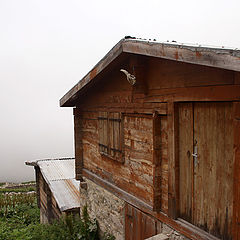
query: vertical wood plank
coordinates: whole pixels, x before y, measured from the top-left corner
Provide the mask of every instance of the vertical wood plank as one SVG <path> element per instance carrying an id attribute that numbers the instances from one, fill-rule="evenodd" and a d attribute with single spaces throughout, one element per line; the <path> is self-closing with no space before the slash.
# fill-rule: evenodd
<path id="1" fill-rule="evenodd" d="M 99 112 L 99 118 L 98 123 L 99 127 L 98 131 L 99 135 L 99 148 L 100 152 L 108 154 L 109 153 L 108 149 L 109 151 L 110 133 L 108 125 L 108 113 L 106 112 Z"/>
<path id="2" fill-rule="evenodd" d="M 103 112 L 104 120 L 103 119 L 104 131 L 104 137 L 103 142 L 104 142 L 103 144 L 108 147 L 106 148 L 105 148 L 104 152 L 109 154 L 110 152 L 109 153 L 110 146 L 110 142 L 109 137 L 110 139 L 110 130 L 108 126 L 109 126 L 109 113 L 107 112 Z"/>
<path id="3" fill-rule="evenodd" d="M 233 107 L 234 111 L 234 188 L 233 193 L 234 191 L 233 206 L 233 239 L 236 240 L 240 240 L 240 102 L 235 102 Z"/>
<path id="4" fill-rule="evenodd" d="M 133 95 L 135 94 L 144 93 L 142 94 L 147 94 L 148 88 L 146 79 L 146 75 L 148 70 L 148 63 L 147 61 L 136 56 L 131 56 L 129 60 L 129 72 L 133 74 L 136 78 L 137 80 L 133 87 L 132 86 L 133 91 Z"/>
<path id="5" fill-rule="evenodd" d="M 198 226 L 206 230 L 216 236 L 225 239 L 231 239 L 233 208 L 232 210 L 233 194 L 233 129 L 232 104 L 227 102 L 222 102 L 220 103 L 194 103 L 194 138 L 198 151 L 197 164 L 195 164 L 194 193 L 194 208 L 193 223 Z"/>
<path id="6" fill-rule="evenodd" d="M 125 239 L 128 240 L 142 240 L 146 239 L 155 235 L 159 232 L 161 231 L 161 223 L 159 222 L 154 218 L 144 213 L 140 210 L 126 203 L 125 208 Z"/>
<path id="7" fill-rule="evenodd" d="M 79 108 L 75 108 L 74 110 L 73 108 L 74 120 L 74 133 L 75 151 L 75 171 L 76 179 L 78 180 L 82 180 L 83 159 L 83 153 L 82 134 L 82 125 L 81 112 Z"/>
<path id="8" fill-rule="evenodd" d="M 133 240 L 134 233 L 133 230 L 133 218 L 132 207 L 128 204 L 126 202 L 125 207 L 125 239 L 128 240 Z"/>
<path id="9" fill-rule="evenodd" d="M 161 211 L 167 214 L 168 212 L 168 166 L 168 128 L 167 124 L 168 124 L 167 120 L 167 116 L 165 116 L 161 115 L 161 144 L 160 142 L 161 148 Z"/>
<path id="10" fill-rule="evenodd" d="M 38 166 L 34 166 L 36 179 L 36 188 L 37 200 L 37 204 L 40 209 L 40 168 Z"/>
<path id="11" fill-rule="evenodd" d="M 144 229 L 142 236 L 143 236 L 142 240 L 149 238 L 153 236 L 157 233 L 157 227 L 156 220 L 153 218 L 143 213 L 142 216 L 142 222 L 144 225 L 142 227 L 143 231 Z"/>
<path id="12" fill-rule="evenodd" d="M 179 147 L 179 211 L 180 217 L 188 221 L 192 222 L 193 198 L 193 159 L 192 155 L 193 151 L 193 116 L 192 103 L 182 103 L 178 105 L 178 119 L 179 119 L 178 123 Z"/>
<path id="13" fill-rule="evenodd" d="M 109 117 L 108 121 L 109 119 L 109 153 L 111 157 L 114 157 L 114 150 L 113 150 L 115 147 L 115 139 L 114 132 L 115 124 L 113 120 L 114 118 L 114 113 L 110 112 L 109 111 L 108 117 Z"/>
<path id="14" fill-rule="evenodd" d="M 48 222 L 51 223 L 51 221 L 52 221 L 54 217 L 53 215 L 52 202 L 52 194 L 50 190 L 48 184 L 47 186 L 47 208 Z"/>
<path id="15" fill-rule="evenodd" d="M 178 151 L 176 143 L 178 142 L 178 138 L 176 128 L 176 122 L 178 122 L 176 111 L 176 108 L 173 102 L 169 102 L 168 105 L 168 156 L 169 162 L 168 183 L 168 214 L 171 218 L 176 219 L 178 216 L 178 191 L 179 187 L 178 176 L 178 170 L 179 166 L 178 165 L 177 154 L 176 154 Z"/>
<path id="16" fill-rule="evenodd" d="M 240 72 L 235 72 L 234 75 L 234 84 L 240 84 Z"/>
<path id="17" fill-rule="evenodd" d="M 162 193 L 161 191 L 162 187 L 162 183 L 161 178 L 162 178 L 161 174 L 162 170 L 161 167 L 162 163 L 161 154 L 161 120 L 160 116 L 156 113 L 154 113 L 153 120 L 153 189 L 154 196 L 153 197 L 153 210 L 156 211 L 160 211 L 161 207 L 161 201 Z"/>

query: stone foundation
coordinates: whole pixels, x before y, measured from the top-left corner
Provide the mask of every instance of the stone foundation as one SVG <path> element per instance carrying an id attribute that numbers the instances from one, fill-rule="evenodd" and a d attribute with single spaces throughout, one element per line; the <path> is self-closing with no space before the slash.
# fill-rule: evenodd
<path id="1" fill-rule="evenodd" d="M 86 182 L 86 188 L 80 188 L 80 210 L 87 204 L 89 214 L 91 218 L 96 218 L 98 221 L 100 229 L 101 236 L 105 232 L 109 233 L 116 237 L 116 240 L 121 240 L 125 239 L 125 211 L 124 213 L 125 205 L 125 201 L 120 199 L 100 186 L 85 178 L 84 179 Z M 167 236 L 171 240 L 187 240 L 189 239 L 177 232 L 166 224 L 159 222 L 160 230 L 159 234 L 160 232 Z"/>
<path id="2" fill-rule="evenodd" d="M 166 224 L 162 223 L 162 233 L 169 237 L 169 240 L 189 240 L 188 238 L 182 235 L 170 227 Z"/>
<path id="3" fill-rule="evenodd" d="M 82 209 L 84 205 L 88 205 L 88 211 L 91 218 L 96 218 L 98 221 L 100 229 L 100 233 L 101 235 L 105 232 L 109 233 L 115 236 L 116 240 L 120 240 L 124 239 L 124 210 L 125 202 L 96 184 L 89 180 L 85 178 L 87 185 L 87 189 L 80 188 L 80 209 Z"/>

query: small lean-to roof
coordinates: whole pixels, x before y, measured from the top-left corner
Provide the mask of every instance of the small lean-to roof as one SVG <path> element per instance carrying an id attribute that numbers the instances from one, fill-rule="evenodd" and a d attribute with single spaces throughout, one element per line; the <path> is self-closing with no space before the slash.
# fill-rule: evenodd
<path id="1" fill-rule="evenodd" d="M 113 62 L 123 54 L 137 54 L 147 56 L 154 57 L 171 60 L 182 62 L 195 64 L 219 68 L 231 70 L 236 71 L 240 71 L 240 50 L 238 49 L 219 47 L 214 47 L 192 44 L 183 44 L 175 42 L 158 42 L 154 40 L 146 40 L 133 38 L 129 37 L 125 37 L 125 38 L 119 41 L 105 56 L 102 60 L 100 60 L 94 68 L 70 90 L 60 99 L 60 107 L 72 107 L 76 105 L 75 101 L 79 93 L 88 85 L 102 72 Z"/>
<path id="2" fill-rule="evenodd" d="M 76 180 L 74 175 L 75 171 L 74 169 L 75 165 L 75 158 L 65 158 L 63 159 L 51 159 L 39 160 L 31 162 L 26 162 L 26 165 L 37 166 L 39 167 L 41 172 L 51 191 L 61 211 L 64 211 L 80 207 L 79 192 L 79 181 Z"/>

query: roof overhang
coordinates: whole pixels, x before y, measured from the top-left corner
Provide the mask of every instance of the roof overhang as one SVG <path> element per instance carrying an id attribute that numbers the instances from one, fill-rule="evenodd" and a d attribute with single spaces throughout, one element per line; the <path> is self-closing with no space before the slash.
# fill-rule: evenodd
<path id="1" fill-rule="evenodd" d="M 75 179 L 75 173 L 74 169 L 75 163 L 75 158 L 62 158 L 60 159 L 45 159 L 33 161 L 25 162 L 26 165 L 37 167 L 40 169 L 42 176 L 48 185 L 56 201 L 61 212 L 68 211 L 74 209 L 78 209 L 80 206 L 79 197 L 79 184 L 80 182 Z"/>
<path id="2" fill-rule="evenodd" d="M 166 43 L 153 41 L 149 41 L 137 39 L 123 39 L 119 42 L 107 53 L 103 59 L 99 61 L 95 67 L 69 91 L 60 99 L 60 107 L 71 107 L 75 106 L 76 102 L 77 95 L 91 82 L 106 68 L 116 59 L 123 53 L 128 54 L 135 54 L 171 60 L 188 63 L 219 68 L 236 71 L 240 71 L 240 50 L 235 49 L 217 48 L 209 47 L 205 47 L 197 45 L 188 45 L 173 43 Z"/>

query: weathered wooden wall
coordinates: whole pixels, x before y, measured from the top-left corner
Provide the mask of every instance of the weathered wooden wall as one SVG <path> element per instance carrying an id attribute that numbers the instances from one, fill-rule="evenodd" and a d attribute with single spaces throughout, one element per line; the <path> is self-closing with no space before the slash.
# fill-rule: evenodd
<path id="1" fill-rule="evenodd" d="M 124 163 L 120 163 L 99 153 L 98 119 L 98 112 L 82 112 L 83 132 L 82 140 L 83 144 L 83 154 L 84 162 L 83 166 L 87 169 L 108 181 L 115 184 L 118 187 L 132 194 L 138 198 L 145 201 L 151 206 L 153 203 L 153 176 L 152 153 L 153 149 L 152 128 L 152 118 L 147 116 L 138 117 L 128 116 L 127 115 L 123 117 L 124 134 Z"/>
<path id="2" fill-rule="evenodd" d="M 77 176 L 82 174 L 82 167 L 117 187 L 134 196 L 148 205 L 153 210 L 162 212 L 173 218 L 179 218 L 179 165 L 178 161 L 179 155 L 178 143 L 176 102 L 188 102 L 233 101 L 238 102 L 240 98 L 240 86 L 239 75 L 231 71 L 172 61 L 145 57 L 139 57 L 133 56 L 129 63 L 115 67 L 101 81 L 94 84 L 78 101 L 75 113 L 75 137 L 76 158 L 80 159 L 82 163 L 76 163 Z M 99 149 L 98 117 L 100 111 L 113 112 L 118 112 L 122 113 L 124 141 L 123 150 L 124 161 L 121 163 L 100 154 Z M 130 72 L 136 75 L 139 81 L 136 86 L 131 86 L 124 75 L 118 70 L 125 68 Z M 238 195 L 237 194 L 234 198 L 234 211 L 235 223 L 239 217 Z M 235 165 L 238 169 L 239 161 L 238 152 L 239 140 L 235 135 Z M 228 178 L 236 178 L 240 170 L 235 170 L 234 177 L 230 170 Z M 238 224 L 233 224 L 236 237 L 239 232 Z M 236 119 L 233 131 L 239 131 Z M 235 189 L 239 189 L 239 184 L 234 183 Z M 223 228 L 222 222 L 220 226 L 215 226 Z M 157 115 L 159 119 L 153 119 Z M 236 190 L 236 194 L 240 192 Z"/>
<path id="3" fill-rule="evenodd" d="M 39 175 L 39 180 L 38 178 L 39 184 L 39 190 L 40 210 L 42 216 L 40 216 L 40 221 L 44 223 L 46 223 L 48 221 L 48 217 L 47 200 L 47 185 L 41 173 Z"/>
<path id="4" fill-rule="evenodd" d="M 40 171 L 38 180 L 39 184 L 39 198 L 40 204 L 41 219 L 40 219 L 42 223 L 50 222 L 54 219 L 61 217 L 61 212 L 54 197 L 53 196 L 50 189 L 42 175 Z"/>

